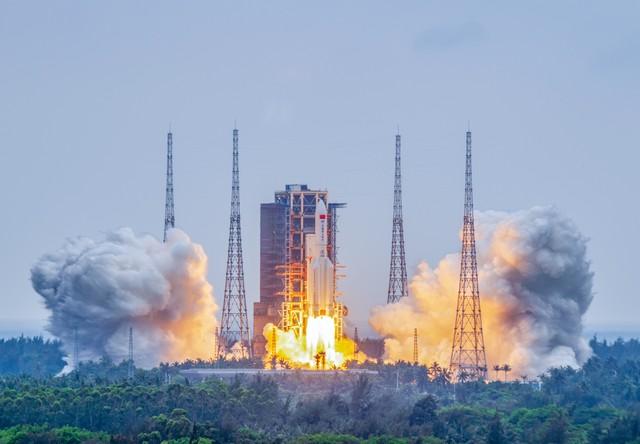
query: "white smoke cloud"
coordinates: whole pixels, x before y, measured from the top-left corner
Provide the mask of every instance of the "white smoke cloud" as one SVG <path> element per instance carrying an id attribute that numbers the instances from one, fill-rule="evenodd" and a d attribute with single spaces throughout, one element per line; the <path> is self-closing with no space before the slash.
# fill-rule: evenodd
<path id="1" fill-rule="evenodd" d="M 513 368 L 512 377 L 521 375 L 536 376 L 552 366 L 579 366 L 589 357 L 591 350 L 582 335 L 582 318 L 593 298 L 592 284 L 593 274 L 586 256 L 586 239 L 571 221 L 551 207 L 536 207 L 528 210 L 513 213 L 493 212 L 476 213 L 476 228 L 480 289 L 484 334 L 489 370 L 496 364 L 509 363 Z M 386 338 L 385 343 L 388 359 L 411 360 L 413 348 L 413 328 L 418 327 L 420 361 L 424 363 L 436 361 L 445 365 L 449 364 L 459 276 L 459 253 L 446 256 L 434 270 L 426 263 L 421 264 L 411 283 L 411 295 L 396 304 L 376 307 L 371 312 L 370 323 L 377 332 Z"/>
<path id="2" fill-rule="evenodd" d="M 137 366 L 149 368 L 163 361 L 182 360 L 188 358 L 210 358 L 212 353 L 216 306 L 213 298 L 212 289 L 206 278 L 207 258 L 203 248 L 178 229 L 170 230 L 166 244 L 149 235 L 136 235 L 129 227 L 107 233 L 96 241 L 85 237 L 70 239 L 58 251 L 42 256 L 31 269 L 32 287 L 42 296 L 46 308 L 50 310 L 48 330 L 63 341 L 66 353 L 72 355 L 75 329 L 77 329 L 81 359 L 97 359 L 106 355 L 118 362 L 128 357 L 128 328 L 133 327 L 135 361 Z"/>

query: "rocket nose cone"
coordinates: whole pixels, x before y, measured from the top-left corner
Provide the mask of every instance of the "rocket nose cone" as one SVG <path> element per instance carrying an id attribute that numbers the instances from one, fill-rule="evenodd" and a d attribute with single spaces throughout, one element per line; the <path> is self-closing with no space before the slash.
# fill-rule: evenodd
<path id="1" fill-rule="evenodd" d="M 326 206 L 323 200 L 322 199 L 318 199 L 316 206 L 316 212 L 320 214 L 326 214 L 327 212 Z"/>

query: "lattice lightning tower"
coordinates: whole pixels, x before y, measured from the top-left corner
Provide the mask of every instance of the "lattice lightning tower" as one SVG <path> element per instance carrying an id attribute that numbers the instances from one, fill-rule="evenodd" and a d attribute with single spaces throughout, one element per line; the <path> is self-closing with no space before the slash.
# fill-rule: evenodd
<path id="1" fill-rule="evenodd" d="M 471 132 L 467 130 L 466 137 L 466 161 L 465 184 L 465 197 L 459 287 L 450 366 L 450 370 L 456 379 L 460 379 L 460 375 L 464 373 L 466 379 L 485 379 L 487 375 L 487 368 L 482 326 L 477 266 L 474 226 L 472 174 Z"/>
<path id="2" fill-rule="evenodd" d="M 387 303 L 395 303 L 402 297 L 408 296 L 408 290 L 404 240 L 402 206 L 401 175 L 401 135 L 397 134 L 395 140 L 395 169 L 394 192 L 393 218 L 392 239 L 388 294 Z"/>
<path id="3" fill-rule="evenodd" d="M 214 356 L 213 357 L 214 361 L 220 358 L 220 352 L 221 350 L 219 346 L 219 336 L 220 338 L 219 331 L 219 327 L 216 327 L 214 332 L 213 343 L 213 352 Z"/>
<path id="4" fill-rule="evenodd" d="M 359 340 L 358 329 L 359 328 L 355 327 L 354 332 L 354 337 L 353 341 L 354 343 L 353 359 L 356 360 L 358 359 L 359 349 Z"/>
<path id="5" fill-rule="evenodd" d="M 225 284 L 219 343 L 219 355 L 230 348 L 234 343 L 240 343 L 242 350 L 242 357 L 251 357 L 251 348 L 245 290 L 241 233 L 238 148 L 238 129 L 233 129 L 233 153 L 231 206 L 228 253 Z"/>
<path id="6" fill-rule="evenodd" d="M 134 375 L 134 367 L 133 344 L 133 330 L 131 326 L 129 327 L 128 360 L 128 379 L 133 379 Z"/>
<path id="7" fill-rule="evenodd" d="M 78 330 L 76 326 L 74 329 L 73 354 L 72 359 L 73 365 L 73 369 L 77 371 L 79 370 L 79 347 Z"/>
<path id="8" fill-rule="evenodd" d="M 173 157 L 172 134 L 170 131 L 167 135 L 167 161 L 166 184 L 165 216 L 164 225 L 164 232 L 163 241 L 166 241 L 168 230 L 175 227 L 174 204 L 173 174 Z"/>
<path id="9" fill-rule="evenodd" d="M 414 328 L 413 343 L 413 362 L 416 366 L 418 363 L 418 337 L 417 328 Z"/>

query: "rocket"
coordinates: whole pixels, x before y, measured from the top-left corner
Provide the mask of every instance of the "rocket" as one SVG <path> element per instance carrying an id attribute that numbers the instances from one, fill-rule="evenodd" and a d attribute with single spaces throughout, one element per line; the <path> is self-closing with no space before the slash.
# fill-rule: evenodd
<path id="1" fill-rule="evenodd" d="M 327 209 L 323 199 L 318 199 L 316 204 L 315 217 L 315 231 L 306 235 L 307 277 L 307 288 L 308 316 L 326 316 L 333 317 L 334 303 L 334 265 L 329 258 L 327 251 L 328 227 Z"/>

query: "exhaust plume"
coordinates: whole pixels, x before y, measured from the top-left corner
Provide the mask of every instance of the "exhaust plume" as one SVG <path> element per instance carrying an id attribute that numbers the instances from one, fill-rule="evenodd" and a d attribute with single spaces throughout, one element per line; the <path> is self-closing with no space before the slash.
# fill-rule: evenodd
<path id="1" fill-rule="evenodd" d="M 202 247 L 192 242 L 188 235 L 177 229 L 169 230 L 166 244 L 149 235 L 137 235 L 128 227 L 104 234 L 98 241 L 83 237 L 69 239 L 58 251 L 43 255 L 31 269 L 32 286 L 42 297 L 46 308 L 50 311 L 48 331 L 63 341 L 65 350 L 71 356 L 76 328 L 81 360 L 96 359 L 107 356 L 117 362 L 127 358 L 129 326 L 133 327 L 134 341 L 134 358 L 137 366 L 150 368 L 162 361 L 177 361 L 189 358 L 211 358 L 216 307 L 211 286 L 206 279 L 207 257 Z"/>
<path id="2" fill-rule="evenodd" d="M 535 207 L 529 210 L 510 213 L 489 211 L 475 214 L 482 319 L 489 372 L 493 376 L 492 366 L 507 363 L 513 368 L 512 378 L 524 375 L 535 377 L 552 366 L 580 366 L 590 356 L 591 350 L 582 335 L 582 318 L 593 298 L 592 284 L 593 274 L 586 256 L 586 239 L 570 220 L 551 207 Z M 386 359 L 411 361 L 413 348 L 413 328 L 418 327 L 420 363 L 436 362 L 449 366 L 458 289 L 460 254 L 449 254 L 433 269 L 425 262 L 421 263 L 410 285 L 413 294 L 397 303 L 373 308 L 369 322 L 376 331 L 385 338 Z"/>

